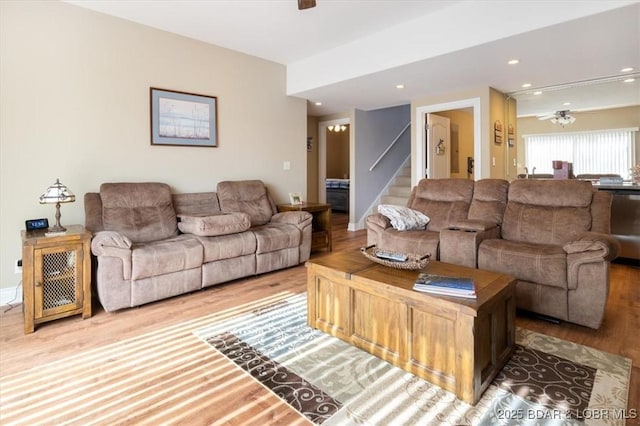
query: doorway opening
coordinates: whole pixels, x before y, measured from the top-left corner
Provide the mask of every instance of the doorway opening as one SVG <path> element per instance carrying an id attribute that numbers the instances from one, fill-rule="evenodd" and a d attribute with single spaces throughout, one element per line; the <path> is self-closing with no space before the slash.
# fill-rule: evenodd
<path id="1" fill-rule="evenodd" d="M 416 185 L 420 180 L 426 177 L 433 177 L 429 172 L 435 171 L 433 161 L 449 150 L 451 154 L 451 142 L 447 146 L 440 142 L 441 137 L 436 137 L 430 140 L 429 132 L 424 124 L 428 122 L 428 114 L 438 114 L 444 111 L 461 110 L 472 110 L 473 122 L 473 156 L 470 161 L 467 155 L 460 159 L 459 167 L 465 174 L 469 166 L 473 165 L 469 178 L 481 179 L 483 158 L 488 158 L 488 153 L 483 153 L 483 148 L 481 142 L 481 123 L 480 98 L 472 98 L 463 100 L 439 104 L 430 105 L 416 108 L 414 122 L 421 124 L 416 126 L 415 143 L 415 155 L 412 155 L 412 184 Z M 446 173 L 450 174 L 452 169 L 448 164 Z M 437 155 L 438 150 L 442 153 Z"/>
<path id="2" fill-rule="evenodd" d="M 328 140 L 327 136 L 330 131 L 329 127 L 335 130 L 335 126 L 346 126 L 344 132 L 347 139 L 347 152 L 350 153 L 352 144 L 351 137 L 350 120 L 346 118 L 320 122 L 318 125 L 318 133 L 319 137 L 318 150 L 318 201 L 322 203 L 327 203 L 326 181 L 328 168 L 334 174 L 333 165 L 327 167 L 328 161 L 332 162 L 336 160 L 328 157 Z M 351 163 L 349 157 L 347 161 L 349 165 L 348 172 L 348 177 L 352 176 Z"/>

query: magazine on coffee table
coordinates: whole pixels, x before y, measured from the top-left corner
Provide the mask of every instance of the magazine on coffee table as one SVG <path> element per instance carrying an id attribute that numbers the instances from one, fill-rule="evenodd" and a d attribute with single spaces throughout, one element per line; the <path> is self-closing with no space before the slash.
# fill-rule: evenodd
<path id="1" fill-rule="evenodd" d="M 440 295 L 460 297 L 471 298 L 475 299 L 477 297 L 475 288 L 474 279 L 463 277 L 453 277 L 438 275 L 424 273 L 420 273 L 412 288 L 417 291 Z"/>

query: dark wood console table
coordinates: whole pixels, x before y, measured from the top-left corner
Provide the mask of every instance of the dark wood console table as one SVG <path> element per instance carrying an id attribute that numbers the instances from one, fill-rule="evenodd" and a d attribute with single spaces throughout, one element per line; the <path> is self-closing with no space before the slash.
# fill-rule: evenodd
<path id="1" fill-rule="evenodd" d="M 307 211 L 313 215 L 312 230 L 312 240 L 311 251 L 321 250 L 325 250 L 329 252 L 332 250 L 331 223 L 331 204 L 307 202 L 300 204 L 282 204 L 277 206 L 279 212 L 292 211 Z"/>

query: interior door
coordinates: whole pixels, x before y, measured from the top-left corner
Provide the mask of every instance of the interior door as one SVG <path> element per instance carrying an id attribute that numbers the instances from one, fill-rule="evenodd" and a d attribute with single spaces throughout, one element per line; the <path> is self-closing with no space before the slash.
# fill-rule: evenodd
<path id="1" fill-rule="evenodd" d="M 430 113 L 426 115 L 426 132 L 427 136 L 426 159 L 427 168 L 425 176 L 432 179 L 439 178 L 450 178 L 451 139 L 450 132 L 450 119 Z"/>

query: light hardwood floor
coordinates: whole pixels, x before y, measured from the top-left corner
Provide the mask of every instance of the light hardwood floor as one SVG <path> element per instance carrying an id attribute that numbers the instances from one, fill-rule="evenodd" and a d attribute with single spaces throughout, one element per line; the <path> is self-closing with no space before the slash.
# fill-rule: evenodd
<path id="1" fill-rule="evenodd" d="M 206 345 L 193 337 L 192 331 L 209 322 L 269 303 L 292 294 L 306 292 L 306 269 L 301 266 L 233 282 L 190 294 L 115 313 L 106 313 L 94 301 L 94 316 L 86 321 L 76 316 L 41 325 L 31 335 L 24 335 L 21 305 L 0 314 L 0 423 L 12 421 L 27 424 L 225 424 L 231 425 L 308 424 L 306 420 Z M 516 324 L 525 328 L 631 358 L 633 364 L 628 408 L 640 409 L 640 268 L 614 264 L 611 269 L 611 291 L 604 324 L 598 331 L 566 323 L 556 325 L 541 320 L 518 316 Z M 347 215 L 334 214 L 333 250 L 356 249 L 366 244 L 365 231 L 346 232 Z M 626 424 L 640 424 L 636 418 Z"/>

